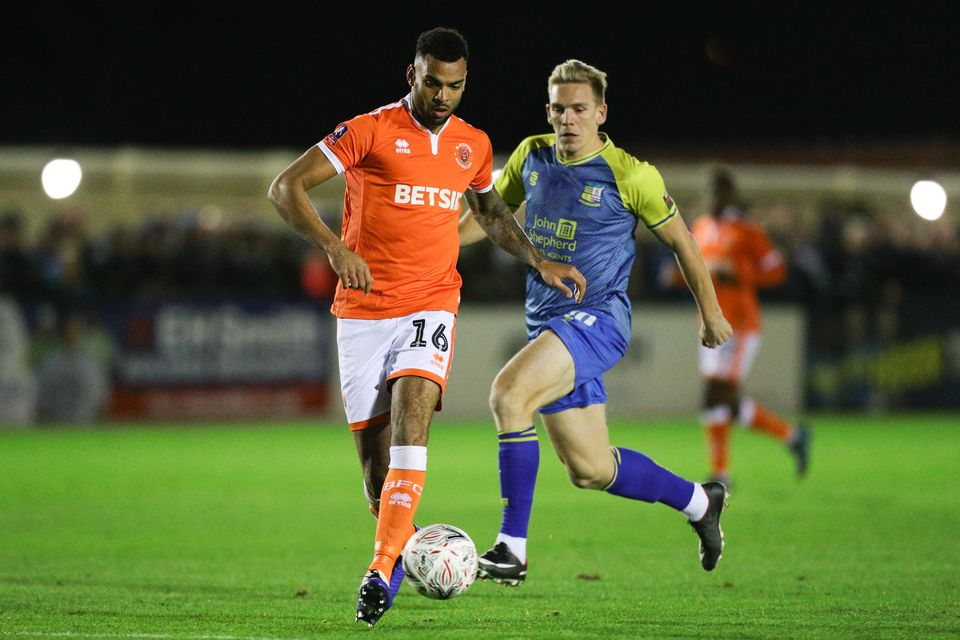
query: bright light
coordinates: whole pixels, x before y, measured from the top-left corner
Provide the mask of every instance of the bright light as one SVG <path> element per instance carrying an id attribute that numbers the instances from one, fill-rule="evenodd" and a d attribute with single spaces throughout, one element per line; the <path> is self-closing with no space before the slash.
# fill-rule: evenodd
<path id="1" fill-rule="evenodd" d="M 910 199 L 915 212 L 921 217 L 931 221 L 939 219 L 944 212 L 946 205 L 946 193 L 944 189 L 939 183 L 927 180 L 922 180 L 915 183 L 911 190 Z"/>
<path id="2" fill-rule="evenodd" d="M 82 177 L 82 171 L 79 163 L 71 159 L 55 159 L 46 164 L 42 172 L 41 181 L 45 192 L 51 199 L 63 199 L 73 194 L 79 185 Z"/>

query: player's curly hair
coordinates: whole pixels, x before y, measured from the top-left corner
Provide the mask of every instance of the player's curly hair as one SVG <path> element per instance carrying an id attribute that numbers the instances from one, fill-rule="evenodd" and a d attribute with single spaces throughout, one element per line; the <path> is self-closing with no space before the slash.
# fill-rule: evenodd
<path id="1" fill-rule="evenodd" d="M 428 55 L 442 62 L 455 62 L 461 59 L 468 60 L 469 56 L 468 44 L 464 36 L 455 29 L 447 27 L 437 27 L 420 34 L 417 41 L 415 56 L 419 58 Z"/>
<path id="2" fill-rule="evenodd" d="M 548 79 L 548 93 L 550 86 L 557 84 L 582 83 L 589 83 L 599 104 L 603 104 L 605 100 L 605 93 L 607 86 L 607 74 L 593 66 L 576 59 L 569 59 L 554 68 Z"/>

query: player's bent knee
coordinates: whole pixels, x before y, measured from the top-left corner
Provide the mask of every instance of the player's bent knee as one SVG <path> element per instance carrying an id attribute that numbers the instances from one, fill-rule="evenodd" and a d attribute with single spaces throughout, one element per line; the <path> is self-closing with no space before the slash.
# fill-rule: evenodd
<path id="1" fill-rule="evenodd" d="M 570 482 L 576 487 L 581 489 L 598 490 L 604 489 L 609 482 L 609 478 L 603 478 L 599 472 L 593 468 L 568 466 L 567 469 Z"/>
<path id="2" fill-rule="evenodd" d="M 531 414 L 535 408 L 528 406 L 530 402 L 528 397 L 519 386 L 510 381 L 498 376 L 491 388 L 489 403 L 491 410 L 495 416 L 508 417 Z"/>

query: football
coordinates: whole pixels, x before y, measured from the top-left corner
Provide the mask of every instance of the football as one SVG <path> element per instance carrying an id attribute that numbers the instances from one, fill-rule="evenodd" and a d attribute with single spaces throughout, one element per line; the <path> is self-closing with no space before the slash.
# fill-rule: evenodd
<path id="1" fill-rule="evenodd" d="M 449 599 L 459 596 L 475 581 L 478 567 L 478 558 L 475 544 L 467 533 L 460 528 L 447 524 L 434 524 L 420 529 L 407 541 L 402 552 L 403 565 L 408 582 L 423 596 L 434 599 Z"/>

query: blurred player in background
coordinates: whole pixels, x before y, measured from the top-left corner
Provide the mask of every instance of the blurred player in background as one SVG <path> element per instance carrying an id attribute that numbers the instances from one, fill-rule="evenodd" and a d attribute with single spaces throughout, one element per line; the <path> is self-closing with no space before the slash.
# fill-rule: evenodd
<path id="1" fill-rule="evenodd" d="M 493 152 L 487 135 L 454 115 L 466 84 L 468 47 L 464 37 L 453 29 L 436 28 L 419 35 L 414 60 L 405 73 L 411 91 L 404 98 L 342 123 L 287 168 L 274 180 L 268 195 L 285 221 L 310 243 L 324 251 L 339 280 L 332 308 L 336 318 L 341 385 L 347 421 L 354 435 L 370 506 L 377 518 L 374 557 L 360 587 L 356 617 L 372 627 L 390 607 L 403 575 L 398 556 L 414 529 L 413 518 L 424 488 L 429 422 L 440 403 L 451 365 L 461 282 L 456 266 L 459 252 L 458 219 L 464 197 L 484 230 L 498 245 L 535 269 L 542 281 L 558 289 L 561 298 L 579 301 L 587 284 L 575 268 L 546 260 L 524 233 L 492 185 Z M 321 221 L 306 192 L 339 174 L 346 176 L 342 234 L 339 238 Z"/>
<path id="2" fill-rule="evenodd" d="M 728 170 L 720 168 L 712 174 L 707 195 L 707 212 L 693 223 L 692 230 L 712 276 L 721 308 L 734 329 L 733 338 L 717 349 L 699 348 L 699 370 L 705 382 L 704 410 L 702 420 L 709 445 L 711 479 L 730 485 L 729 462 L 729 440 L 733 421 L 753 432 L 765 434 L 783 442 L 795 459 L 797 475 L 803 476 L 807 472 L 811 434 L 807 426 L 793 426 L 749 396 L 743 396 L 741 384 L 749 372 L 760 344 L 762 323 L 757 290 L 782 284 L 787 276 L 786 263 L 761 226 L 747 220 L 738 204 L 735 181 Z"/>
<path id="3" fill-rule="evenodd" d="M 568 60 L 555 68 L 549 78 L 546 116 L 555 133 L 528 137 L 514 150 L 495 186 L 508 204 L 519 208 L 528 235 L 549 258 L 578 267 L 591 285 L 579 308 L 546 285 L 536 271 L 528 269 L 526 281 L 526 319 L 529 342 L 501 369 L 492 386 L 490 402 L 498 430 L 500 483 L 503 507 L 501 528 L 493 547 L 480 557 L 479 577 L 517 586 L 525 580 L 527 569 L 527 536 L 539 459 L 539 443 L 533 416 L 537 410 L 573 485 L 647 502 L 661 502 L 685 514 L 699 537 L 702 568 L 712 570 L 721 556 L 723 543 L 720 519 L 726 492 L 722 483 L 697 484 L 678 476 L 637 451 L 610 445 L 605 412 L 607 396 L 603 376 L 625 354 L 631 334 L 631 304 L 625 289 L 635 256 L 635 235 L 639 221 L 673 251 L 698 305 L 701 319 L 700 340 L 707 349 L 723 344 L 731 334 L 698 249 L 655 167 L 620 150 L 599 128 L 607 118 L 606 73 L 578 60 Z M 461 218 L 461 243 L 468 244 L 484 237 L 472 211 Z"/>

